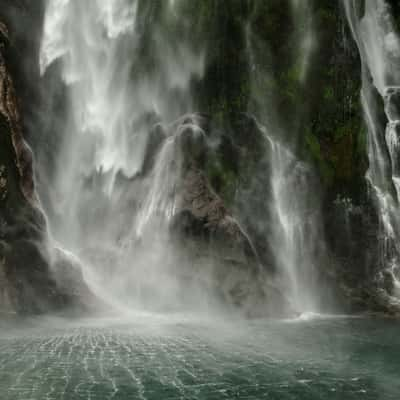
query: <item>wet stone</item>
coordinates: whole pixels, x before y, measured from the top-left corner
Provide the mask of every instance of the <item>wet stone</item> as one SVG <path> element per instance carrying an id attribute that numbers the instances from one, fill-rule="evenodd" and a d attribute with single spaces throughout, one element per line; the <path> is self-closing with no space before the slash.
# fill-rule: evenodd
<path id="1" fill-rule="evenodd" d="M 386 109 L 386 113 L 390 121 L 399 121 L 400 119 L 400 88 L 396 87 L 392 87 L 387 90 L 385 97 Z"/>

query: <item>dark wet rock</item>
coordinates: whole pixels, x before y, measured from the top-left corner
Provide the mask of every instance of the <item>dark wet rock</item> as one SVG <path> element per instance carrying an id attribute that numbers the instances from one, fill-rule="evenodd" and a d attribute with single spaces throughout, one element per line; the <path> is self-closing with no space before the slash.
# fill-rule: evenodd
<path id="1" fill-rule="evenodd" d="M 180 205 L 174 219 L 173 228 L 177 228 L 186 234 L 195 237 L 203 238 L 210 241 L 218 250 L 221 254 L 226 253 L 228 257 L 232 258 L 243 263 L 248 263 L 250 267 L 257 269 L 258 257 L 249 239 L 241 228 L 236 220 L 231 216 L 220 198 L 211 189 L 203 172 L 191 166 L 185 173 L 183 180 L 183 191 Z"/>
<path id="2" fill-rule="evenodd" d="M 248 317 L 282 316 L 293 315 L 293 311 L 284 296 L 272 283 L 272 279 L 263 270 L 257 253 L 250 239 L 226 208 L 222 201 L 211 189 L 204 174 L 193 167 L 186 171 L 183 181 L 182 202 L 174 218 L 171 228 L 178 236 L 180 245 L 187 251 L 196 253 L 192 259 L 193 264 L 201 260 L 201 265 L 213 265 L 212 274 L 216 292 L 226 304 L 236 307 Z"/>
<path id="3" fill-rule="evenodd" d="M 154 165 L 155 158 L 159 150 L 167 135 L 164 128 L 161 124 L 156 124 L 150 131 L 148 137 L 145 150 L 145 153 L 142 170 L 142 174 L 147 174 Z"/>
<path id="4" fill-rule="evenodd" d="M 180 138 L 180 142 L 181 148 L 185 158 L 189 157 L 194 159 L 197 163 L 204 159 L 207 149 L 206 136 L 203 130 L 199 127 L 195 125 L 189 124 L 181 126 L 178 134 Z"/>
<path id="5" fill-rule="evenodd" d="M 361 205 L 356 205 L 348 198 L 337 198 L 333 206 L 324 210 L 324 219 L 326 224 L 326 242 L 329 256 L 325 273 L 330 281 L 330 285 L 336 292 L 336 298 L 341 309 L 345 309 L 349 312 L 365 312 L 374 308 L 376 312 L 378 300 L 380 296 L 377 283 L 377 279 L 382 267 L 382 261 L 379 256 L 382 243 L 379 235 L 380 229 L 379 218 L 374 204 L 366 199 Z M 381 298 L 378 309 L 389 312 L 390 304 Z M 387 305 L 386 311 L 383 304 Z"/>
<path id="6" fill-rule="evenodd" d="M 389 88 L 385 94 L 386 110 L 387 115 L 390 121 L 399 121 L 400 119 L 400 88 Z"/>
<path id="7" fill-rule="evenodd" d="M 100 302 L 88 288 L 83 276 L 81 262 L 73 255 L 59 248 L 54 248 L 52 256 L 52 274 L 57 284 L 57 289 L 64 296 L 66 308 L 74 308 L 85 311 L 92 311 L 99 308 Z"/>

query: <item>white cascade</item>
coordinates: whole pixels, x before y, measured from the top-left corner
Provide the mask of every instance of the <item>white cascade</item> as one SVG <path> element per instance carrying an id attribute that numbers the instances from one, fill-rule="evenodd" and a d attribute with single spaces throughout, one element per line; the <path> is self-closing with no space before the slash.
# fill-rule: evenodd
<path id="1" fill-rule="evenodd" d="M 317 188 L 311 168 L 297 158 L 290 145 L 278 140 L 277 137 L 288 136 L 279 122 L 275 120 L 274 99 L 267 93 L 260 93 L 258 82 L 273 79 L 258 60 L 264 56 L 262 51 L 263 45 L 252 31 L 252 23 L 258 9 L 256 7 L 246 27 L 247 50 L 252 74 L 252 96 L 250 110 L 265 127 L 258 126 L 263 130 L 269 151 L 266 156 L 270 165 L 268 184 L 272 193 L 266 194 L 270 218 L 268 232 L 269 244 L 278 272 L 278 283 L 290 300 L 294 308 L 300 312 L 318 312 L 320 305 L 320 296 L 318 282 L 318 267 L 322 261 L 323 241 L 319 204 L 316 200 L 318 196 L 312 191 Z M 299 68 L 298 75 L 299 83 L 304 84 L 307 79 L 313 55 L 317 47 L 311 2 L 298 0 L 292 0 L 290 4 L 294 27 L 293 40 L 298 44 L 292 56 L 294 61 Z M 289 135 L 296 139 L 297 132 L 293 131 Z M 295 112 L 291 117 L 295 121 L 299 117 Z"/>
<path id="2" fill-rule="evenodd" d="M 204 67 L 204 55 L 202 51 L 195 52 L 184 39 L 177 42 L 168 37 L 160 23 L 152 27 L 150 38 L 143 33 L 148 21 L 140 21 L 140 0 L 48 0 L 46 10 L 40 57 L 40 67 L 43 75 L 56 60 L 60 65 L 62 79 L 68 90 L 68 121 L 56 169 L 52 199 L 59 217 L 57 222 L 49 221 L 57 240 L 73 248 L 85 246 L 88 236 L 95 237 L 97 232 L 89 232 L 82 219 L 90 213 L 100 196 L 88 187 L 97 176 L 96 184 L 100 184 L 101 197 L 106 196 L 111 205 L 119 200 L 113 186 L 119 174 L 131 179 L 142 171 L 150 125 L 157 121 L 166 123 L 192 109 L 189 88 L 191 80 L 202 75 Z M 163 23 L 183 26 L 187 32 L 189 28 L 180 12 L 181 0 L 169 1 L 163 9 Z M 152 71 L 143 66 L 140 52 L 146 40 L 151 42 L 153 62 L 159 63 Z M 151 212 L 154 207 L 150 205 L 146 213 Z"/>
<path id="3" fill-rule="evenodd" d="M 368 132 L 368 150 L 369 168 L 366 177 L 372 188 L 376 201 L 382 225 L 381 268 L 382 274 L 387 273 L 393 278 L 393 289 L 388 294 L 395 302 L 400 295 L 400 235 L 400 105 L 400 39 L 395 29 L 390 7 L 385 0 L 366 0 L 364 13 L 362 16 L 358 2 L 353 0 L 344 0 L 343 4 L 352 33 L 359 49 L 362 65 L 362 101 Z"/>
<path id="4" fill-rule="evenodd" d="M 122 292 L 141 282 L 149 288 L 155 280 L 162 281 L 164 289 L 173 291 L 175 282 L 168 271 L 168 258 L 175 256 L 169 245 L 165 224 L 158 224 L 160 217 L 166 221 L 174 215 L 174 191 L 180 169 L 178 145 L 171 131 L 163 140 L 152 169 L 143 175 L 152 129 L 156 123 L 167 125 L 178 117 L 192 110 L 190 87 L 192 80 L 201 78 L 204 70 L 204 51 L 192 44 L 191 29 L 183 10 L 185 2 L 177 0 L 160 3 L 149 0 L 47 0 L 40 56 L 40 69 L 42 74 L 58 74 L 66 89 L 66 126 L 60 126 L 62 141 L 56 162 L 54 178 L 45 189 L 55 211 L 48 219 L 55 240 L 79 256 L 88 270 L 86 275 L 96 287 L 106 287 L 122 298 Z M 133 246 L 141 248 L 133 254 Z M 161 14 L 152 14 L 156 8 Z"/>
<path id="5" fill-rule="evenodd" d="M 271 159 L 272 171 L 271 176 L 272 198 L 270 206 L 273 226 L 272 235 L 272 246 L 277 265 L 282 274 L 282 285 L 290 295 L 291 300 L 297 309 L 302 312 L 314 312 L 318 310 L 318 264 L 319 260 L 318 256 L 321 239 L 321 231 L 319 223 L 320 218 L 318 206 L 310 192 L 316 187 L 311 168 L 296 158 L 293 153 L 277 142 L 268 137 L 271 145 Z"/>

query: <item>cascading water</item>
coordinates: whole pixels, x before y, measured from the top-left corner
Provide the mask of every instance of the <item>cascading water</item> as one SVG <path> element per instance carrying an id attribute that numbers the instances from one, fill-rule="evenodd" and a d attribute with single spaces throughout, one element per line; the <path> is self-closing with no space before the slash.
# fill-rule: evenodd
<path id="1" fill-rule="evenodd" d="M 399 143 L 400 125 L 400 55 L 400 39 L 396 32 L 390 11 L 390 7 L 385 0 L 366 0 L 364 14 L 356 1 L 347 1 L 343 2 L 349 24 L 360 53 L 362 65 L 362 101 L 368 132 L 368 149 L 369 169 L 366 177 L 373 190 L 379 213 L 382 228 L 381 249 L 381 272 L 377 279 L 383 281 L 384 275 L 390 274 L 392 281 L 392 287 L 380 286 L 386 290 L 394 302 L 398 302 L 400 295 L 400 197 Z"/>
<path id="2" fill-rule="evenodd" d="M 297 56 L 299 59 L 298 63 L 300 71 L 299 76 L 301 82 L 304 82 L 307 77 L 312 53 L 316 46 L 316 41 L 313 23 L 311 1 L 291 0 L 292 14 L 295 27 L 295 35 L 299 35 L 299 43 L 298 50 L 299 54 Z"/>
<path id="3" fill-rule="evenodd" d="M 308 192 L 317 186 L 313 184 L 313 177 L 311 169 L 305 163 L 301 162 L 287 149 L 270 139 L 272 153 L 272 170 L 271 181 L 273 198 L 271 204 L 272 221 L 274 228 L 272 238 L 274 253 L 278 266 L 283 273 L 283 287 L 285 287 L 297 309 L 304 312 L 318 311 L 318 282 L 317 278 L 318 266 L 318 249 L 321 239 L 321 233 L 319 222 L 318 205 L 312 202 L 312 195 Z"/>
<path id="4" fill-rule="evenodd" d="M 181 157 L 176 141 L 176 137 L 169 137 L 161 151 L 156 164 L 150 190 L 148 192 L 142 208 L 138 214 L 137 220 L 135 224 L 136 228 L 136 235 L 141 236 L 144 228 L 152 217 L 161 213 L 161 218 L 167 221 L 171 220 L 175 212 L 176 198 L 176 188 L 180 171 Z M 169 173 L 165 174 L 167 170 Z"/>
<path id="5" fill-rule="evenodd" d="M 266 157 L 269 170 L 269 181 L 264 183 L 270 187 L 268 214 L 269 226 L 267 236 L 278 272 L 278 283 L 288 295 L 295 309 L 301 312 L 318 312 L 319 306 L 318 267 L 323 261 L 323 238 L 320 220 L 319 203 L 315 201 L 317 186 L 311 167 L 299 160 L 290 148 L 296 144 L 297 132 L 290 136 L 294 144 L 286 144 L 276 138 L 284 136 L 285 124 L 273 122 L 274 100 L 268 93 L 260 93 L 258 87 L 260 82 L 273 79 L 266 70 L 262 68 L 259 59 L 263 57 L 263 47 L 254 36 L 252 30 L 252 21 L 257 11 L 256 8 L 246 28 L 247 48 L 252 76 L 252 96 L 248 110 L 266 125 L 261 127 L 268 149 Z M 313 24 L 311 3 L 293 0 L 291 4 L 291 12 L 295 27 L 293 32 L 296 54 L 291 55 L 298 71 L 298 84 L 303 85 L 307 80 L 310 62 L 316 46 Z M 292 122 L 301 116 L 295 113 L 292 116 Z M 268 171 L 260 171 L 262 175 Z"/>
<path id="6" fill-rule="evenodd" d="M 202 76 L 205 64 L 203 48 L 191 38 L 191 28 L 182 12 L 185 1 L 179 0 L 157 3 L 130 0 L 82 2 L 77 0 L 48 0 L 40 57 L 40 68 L 43 75 L 57 61 L 68 95 L 67 122 L 50 194 L 54 215 L 50 215 L 50 226 L 56 240 L 80 256 L 84 263 L 93 267 L 90 279 L 100 286 L 114 287 L 117 298 L 135 286 L 140 293 L 160 290 L 159 282 L 163 280 L 163 290 L 175 292 L 178 257 L 169 237 L 168 226 L 174 215 L 178 201 L 177 194 L 182 172 L 181 133 L 177 124 L 165 129 L 166 124 L 191 110 L 192 102 L 190 87 L 192 80 Z M 321 242 L 318 220 L 318 206 L 312 203 L 309 189 L 314 186 L 311 170 L 269 132 L 274 131 L 268 122 L 274 111 L 264 105 L 272 104 L 275 99 L 268 99 L 268 93 L 256 93 L 257 78 L 267 73 L 257 63 L 258 53 L 253 50 L 252 20 L 250 16 L 247 27 L 247 43 L 250 66 L 253 71 L 251 113 L 270 127 L 264 133 L 270 166 L 267 185 L 272 189 L 265 217 L 272 221 L 265 238 L 272 249 L 274 261 L 279 271 L 278 284 L 290 298 L 294 309 L 301 311 L 316 311 L 318 250 Z M 301 85 L 306 81 L 310 62 L 315 46 L 311 8 L 293 0 L 290 8 L 296 25 L 292 35 L 299 44 L 292 60 L 298 67 L 298 79 Z M 190 130 L 197 132 L 195 119 L 182 125 L 193 125 Z"/>
<path id="7" fill-rule="evenodd" d="M 135 258 L 135 270 L 143 267 L 142 278 L 157 274 L 149 269 L 158 263 L 157 273 L 168 275 L 167 268 L 161 272 L 169 245 L 165 226 L 161 229 L 153 225 L 153 218 L 170 219 L 174 211 L 174 189 L 179 172 L 179 150 L 177 144 L 177 133 L 173 132 L 163 142 L 152 172 L 138 184 L 135 180 L 143 175 L 146 152 L 152 144 L 148 134 L 156 123 L 168 123 L 191 109 L 190 83 L 202 75 L 204 66 L 204 52 L 197 47 L 195 52 L 190 42 L 190 27 L 180 11 L 182 2 L 178 0 L 157 4 L 162 15 L 153 15 L 154 3 L 137 0 L 100 0 L 85 2 L 77 0 L 48 0 L 40 56 L 40 68 L 43 75 L 58 60 L 68 96 L 67 122 L 60 154 L 57 159 L 56 172 L 50 195 L 55 216 L 50 216 L 50 226 L 55 239 L 78 254 L 89 265 L 97 262 L 100 254 L 104 253 L 103 268 L 110 269 L 110 263 L 120 268 L 105 276 L 125 274 L 123 280 L 128 281 L 132 275 L 132 263 Z M 129 250 L 140 242 L 147 250 L 142 250 L 140 263 L 137 250 L 134 257 Z M 140 280 L 139 274 L 132 278 L 136 283 Z M 178 31 L 179 41 L 172 36 Z M 149 29 L 149 22 L 155 25 Z"/>

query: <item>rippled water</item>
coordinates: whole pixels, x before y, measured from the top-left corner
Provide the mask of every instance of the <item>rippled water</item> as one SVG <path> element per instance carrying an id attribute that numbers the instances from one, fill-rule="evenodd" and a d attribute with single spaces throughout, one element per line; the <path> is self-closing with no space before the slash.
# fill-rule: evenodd
<path id="1" fill-rule="evenodd" d="M 219 322 L 179 315 L 164 316 L 140 314 L 127 319 L 88 319 L 76 321 L 57 318 L 14 322 L 0 325 L 0 396 L 1 400 L 88 399 L 280 399 L 342 399 L 400 399 L 400 324 L 394 321 L 353 318 L 326 318 L 292 321 Z"/>

